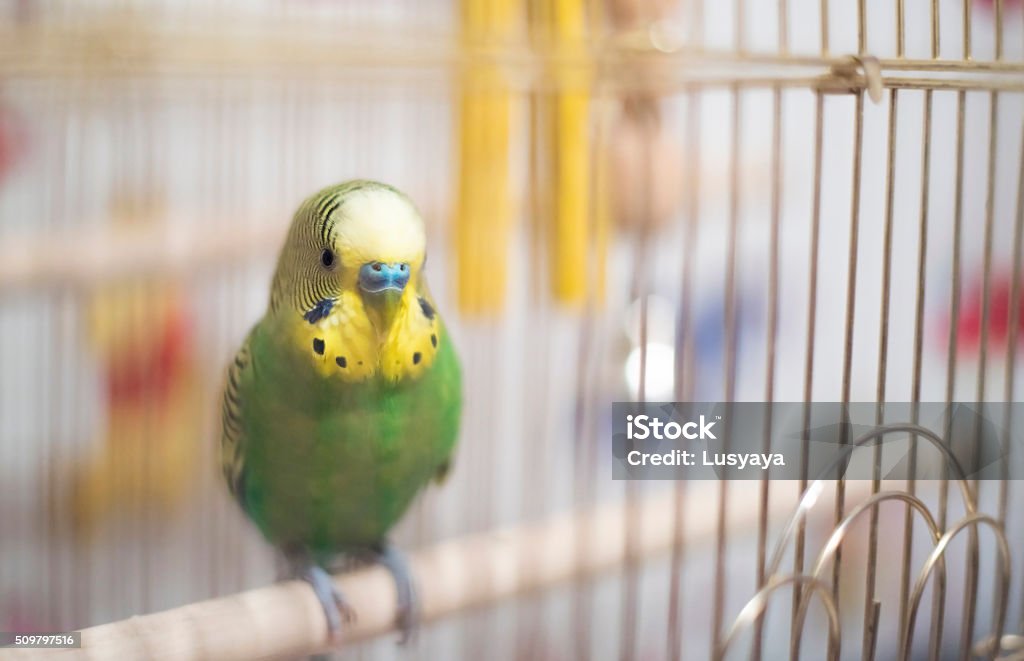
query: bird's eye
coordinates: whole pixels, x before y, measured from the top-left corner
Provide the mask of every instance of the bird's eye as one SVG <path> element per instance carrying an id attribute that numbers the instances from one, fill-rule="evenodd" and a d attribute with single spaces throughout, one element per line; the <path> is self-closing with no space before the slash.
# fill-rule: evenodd
<path id="1" fill-rule="evenodd" d="M 334 265 L 335 259 L 334 253 L 329 249 L 324 249 L 322 253 L 320 258 L 322 265 L 326 268 L 330 268 Z"/>

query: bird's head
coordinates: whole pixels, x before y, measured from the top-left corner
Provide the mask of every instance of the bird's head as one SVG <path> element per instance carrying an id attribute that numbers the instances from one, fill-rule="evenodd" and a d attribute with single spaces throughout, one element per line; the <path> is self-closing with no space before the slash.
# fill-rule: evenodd
<path id="1" fill-rule="evenodd" d="M 306 200 L 295 214 L 286 244 L 279 260 L 272 297 L 272 308 L 287 306 L 308 317 L 346 293 L 357 295 L 362 301 L 368 315 L 381 333 L 389 326 L 403 300 L 414 300 L 425 256 L 425 233 L 423 221 L 410 200 L 398 190 L 381 183 L 360 180 L 347 182 L 321 190 Z"/>

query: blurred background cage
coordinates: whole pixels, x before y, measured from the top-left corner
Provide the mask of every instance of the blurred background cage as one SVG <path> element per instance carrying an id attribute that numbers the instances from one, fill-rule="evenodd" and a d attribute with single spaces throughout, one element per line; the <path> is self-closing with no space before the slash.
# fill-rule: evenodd
<path id="1" fill-rule="evenodd" d="M 294 207 L 312 190 L 350 177 L 376 178 L 399 186 L 417 202 L 428 224 L 428 278 L 464 362 L 465 406 L 460 448 L 450 481 L 422 496 L 398 530 L 397 541 L 414 552 L 443 540 L 554 519 L 570 530 L 598 506 L 606 544 L 574 545 L 573 567 L 533 590 L 426 625 L 414 645 L 397 649 L 390 638 L 366 641 L 340 654 L 360 658 L 781 658 L 802 648 L 805 658 L 957 658 L 1014 654 L 1024 633 L 1024 489 L 1015 481 L 972 482 L 964 499 L 953 481 L 825 483 L 796 527 L 785 527 L 810 481 L 632 482 L 611 480 L 610 402 L 618 400 L 909 402 L 1012 401 L 1019 398 L 1024 146 L 1024 15 L 1020 0 L 444 0 L 211 2 L 7 0 L 0 10 L 0 631 L 75 630 L 268 584 L 276 577 L 275 556 L 230 500 L 218 473 L 219 397 L 227 361 L 265 308 L 273 261 Z M 923 592 L 911 646 L 901 649 L 913 587 L 937 540 L 909 504 L 915 497 L 948 537 L 945 581 L 933 577 Z M 537 564 L 564 553 L 569 534 L 531 537 Z M 816 583 L 807 579 L 829 536 L 841 528 L 843 544 Z M 796 629 L 800 592 L 810 597 L 806 627 Z M 532 560 L 508 571 L 530 574 Z"/>

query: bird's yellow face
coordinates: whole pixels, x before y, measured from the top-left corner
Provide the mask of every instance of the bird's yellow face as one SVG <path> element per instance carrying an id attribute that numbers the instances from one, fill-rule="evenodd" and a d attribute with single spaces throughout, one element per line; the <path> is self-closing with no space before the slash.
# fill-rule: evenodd
<path id="1" fill-rule="evenodd" d="M 271 310 L 281 311 L 292 327 L 298 348 L 308 352 L 324 373 L 336 373 L 347 379 L 362 379 L 378 371 L 394 379 L 419 373 L 430 363 L 437 348 L 440 328 L 420 275 L 425 261 L 425 233 L 423 221 L 410 201 L 398 191 L 376 182 L 355 181 L 323 190 L 305 201 L 296 215 L 275 276 Z"/>
<path id="2" fill-rule="evenodd" d="M 378 321 L 389 321 L 389 313 L 408 291 L 417 289 L 425 256 L 425 232 L 423 222 L 413 205 L 403 194 L 383 184 L 365 181 L 355 181 L 323 190 L 307 199 L 296 214 L 278 263 L 271 303 L 272 310 L 284 307 L 316 319 L 331 302 L 346 294 L 356 295 L 371 309 L 379 310 L 384 316 Z"/>
<path id="3" fill-rule="evenodd" d="M 327 223 L 327 233 L 335 250 L 340 285 L 343 291 L 357 294 L 361 298 L 365 311 L 382 339 L 391 327 L 401 307 L 412 303 L 419 288 L 419 281 L 425 253 L 425 234 L 423 222 L 410 202 L 403 196 L 384 188 L 358 191 L 347 196 Z"/>
<path id="4" fill-rule="evenodd" d="M 411 280 L 419 275 L 425 256 L 425 234 L 423 222 L 414 207 L 406 198 L 387 189 L 368 189 L 350 193 L 327 221 L 326 232 L 337 258 L 340 283 L 342 287 L 356 291 L 366 298 L 372 299 L 374 295 L 390 296 L 402 292 Z"/>

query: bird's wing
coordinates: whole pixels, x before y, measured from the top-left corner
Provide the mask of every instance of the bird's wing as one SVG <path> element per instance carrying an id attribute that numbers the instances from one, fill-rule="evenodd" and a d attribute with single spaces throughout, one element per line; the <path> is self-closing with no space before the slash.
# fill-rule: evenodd
<path id="1" fill-rule="evenodd" d="M 230 491 L 244 508 L 242 484 L 244 477 L 245 428 L 242 413 L 242 386 L 251 379 L 252 363 L 250 348 L 251 335 L 237 353 L 228 371 L 222 406 L 221 462 L 223 474 Z"/>

